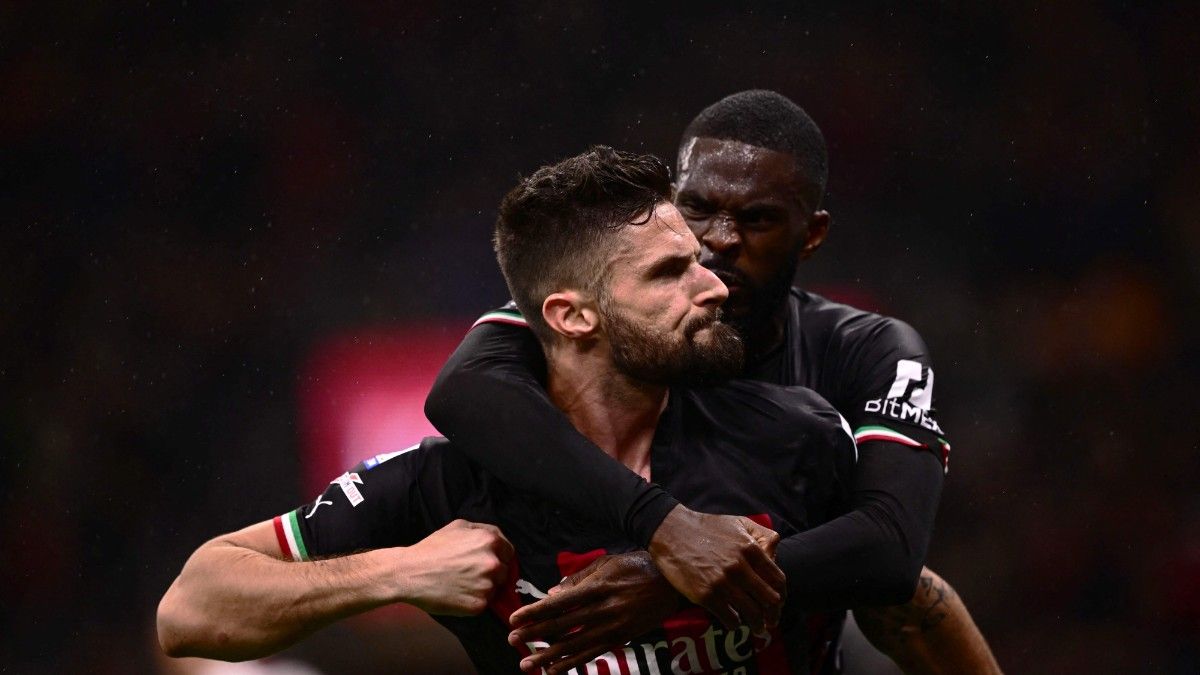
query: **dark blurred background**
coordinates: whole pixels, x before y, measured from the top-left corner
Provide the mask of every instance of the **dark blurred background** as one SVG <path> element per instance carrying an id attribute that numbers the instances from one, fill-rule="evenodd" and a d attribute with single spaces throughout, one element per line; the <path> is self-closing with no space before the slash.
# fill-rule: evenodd
<path id="1" fill-rule="evenodd" d="M 833 229 L 825 249 L 799 273 L 803 286 L 907 319 L 923 333 L 936 359 L 940 417 L 955 446 L 929 562 L 960 590 L 1007 672 L 1200 672 L 1200 330 L 1195 316 L 1200 290 L 1200 48 L 1197 5 L 1067 2 L 997 8 L 946 2 L 899 10 L 863 2 L 734 11 L 724 3 L 527 3 L 479 10 L 428 3 L 332 3 L 322 6 L 148 2 L 140 5 L 2 3 L 0 12 L 0 670 L 7 672 L 145 672 L 159 669 L 152 631 L 154 606 L 191 551 L 209 537 L 277 514 L 313 497 L 311 468 L 343 448 L 363 372 L 384 380 L 367 426 L 390 414 L 419 417 L 420 389 L 477 315 L 507 299 L 487 241 L 495 205 L 519 174 L 598 142 L 672 158 L 685 123 L 705 105 L 742 88 L 771 87 L 801 103 L 823 128 L 830 146 Z M 329 629 L 291 652 L 328 672 L 435 672 L 438 655 L 397 667 L 411 613 Z M 388 444 L 416 426 L 375 429 Z M 437 644 L 432 630 L 413 627 L 419 644 Z"/>

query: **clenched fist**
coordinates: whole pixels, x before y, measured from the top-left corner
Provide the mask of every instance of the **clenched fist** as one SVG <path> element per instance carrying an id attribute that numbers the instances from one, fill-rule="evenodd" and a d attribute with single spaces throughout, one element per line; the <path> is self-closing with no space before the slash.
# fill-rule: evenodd
<path id="1" fill-rule="evenodd" d="M 476 615 L 485 610 L 495 591 L 507 581 L 509 564 L 514 556 L 513 546 L 495 526 L 470 522 L 460 519 L 452 522 L 406 549 L 392 549 L 404 555 L 403 578 L 396 579 L 400 597 L 431 614 L 462 616 Z"/>

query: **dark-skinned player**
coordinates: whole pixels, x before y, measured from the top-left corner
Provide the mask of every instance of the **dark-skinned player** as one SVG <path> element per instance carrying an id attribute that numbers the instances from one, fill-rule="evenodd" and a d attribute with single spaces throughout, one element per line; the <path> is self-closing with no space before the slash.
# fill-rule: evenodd
<path id="1" fill-rule="evenodd" d="M 835 303 L 791 286 L 798 263 L 818 250 L 829 229 L 830 215 L 820 208 L 827 174 L 827 158 L 822 133 L 803 110 L 775 92 L 751 91 L 730 96 L 701 112 L 685 132 L 680 146 L 675 202 L 703 247 L 703 260 L 731 289 L 725 312 L 747 345 L 746 377 L 778 384 L 810 386 L 834 404 L 853 425 L 861 456 L 855 472 L 853 511 L 830 522 L 781 541 L 776 561 L 786 574 L 788 597 L 806 607 L 833 609 L 811 627 L 812 671 L 836 673 L 843 609 L 853 607 L 868 638 L 909 672 L 998 672 L 994 657 L 950 585 L 923 567 L 950 446 L 933 415 L 933 368 L 921 336 L 904 322 Z M 668 582 L 685 597 L 719 616 L 776 616 L 778 608 L 754 605 L 745 589 L 762 582 L 753 572 L 761 563 L 748 544 L 760 536 L 732 517 L 692 512 L 664 491 L 611 461 L 572 428 L 550 403 L 541 385 L 544 363 L 519 313 L 508 308 L 484 315 L 443 370 L 425 408 L 436 427 L 497 476 L 578 513 L 589 514 L 646 546 L 654 565 L 613 561 L 568 580 L 562 591 L 514 616 L 514 641 L 578 625 L 601 625 L 585 641 L 576 637 L 554 641 L 531 665 L 561 672 L 631 635 L 658 609 L 646 605 L 647 589 Z"/>

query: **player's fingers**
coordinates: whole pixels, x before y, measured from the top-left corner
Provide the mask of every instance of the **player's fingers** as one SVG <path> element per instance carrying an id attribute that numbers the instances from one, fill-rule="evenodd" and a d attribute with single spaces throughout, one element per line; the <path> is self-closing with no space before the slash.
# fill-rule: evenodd
<path id="1" fill-rule="evenodd" d="M 776 548 L 781 538 L 777 532 L 761 525 L 748 518 L 743 517 L 742 521 L 748 533 L 752 536 L 759 548 L 763 550 L 769 558 L 774 559 Z"/>
<path id="2" fill-rule="evenodd" d="M 493 586 L 492 593 L 497 592 L 504 587 L 509 577 L 509 567 L 503 563 L 499 563 L 489 576 Z"/>
<path id="3" fill-rule="evenodd" d="M 598 558 L 582 569 L 564 578 L 560 585 L 574 586 L 578 586 L 582 585 L 594 575 L 614 562 L 614 556 L 603 556 Z"/>
<path id="4" fill-rule="evenodd" d="M 515 548 L 511 542 L 500 532 L 497 539 L 493 546 L 493 551 L 499 559 L 507 563 L 515 557 Z"/>
<path id="5" fill-rule="evenodd" d="M 745 557 L 750 564 L 753 573 L 771 589 L 782 598 L 786 593 L 787 582 L 786 575 L 771 556 L 765 551 L 761 549 L 749 549 Z"/>
<path id="6" fill-rule="evenodd" d="M 736 612 L 729 602 L 726 592 L 714 592 L 710 597 L 707 602 L 702 605 L 705 610 L 712 614 L 728 629 L 733 629 L 740 625 L 741 622 Z"/>
<path id="7" fill-rule="evenodd" d="M 755 632 L 763 629 L 764 614 L 763 605 L 739 588 L 734 586 L 728 593 L 729 604 L 737 614 L 741 624 L 749 625 Z"/>
<path id="8" fill-rule="evenodd" d="M 616 649 L 618 645 L 605 645 L 596 648 L 583 650 L 578 653 L 565 657 L 558 661 L 553 663 L 548 669 L 548 675 L 564 675 L 575 668 L 581 668 L 593 659 L 605 653 Z"/>
<path id="9" fill-rule="evenodd" d="M 755 611 L 749 616 L 742 611 L 742 606 L 737 603 L 733 603 L 744 621 L 757 630 L 765 627 L 769 628 L 778 625 L 783 605 L 783 596 L 765 584 L 757 574 L 751 571 L 744 575 L 741 589 L 745 594 L 746 599 L 753 604 Z"/>
<path id="10" fill-rule="evenodd" d="M 533 640 L 552 642 L 583 627 L 597 623 L 598 617 L 595 612 L 570 611 L 558 616 L 520 626 L 514 629 L 510 634 L 509 644 L 519 644 Z"/>
<path id="11" fill-rule="evenodd" d="M 749 566 L 737 569 L 736 576 L 741 583 L 739 588 L 758 604 L 763 625 L 756 625 L 755 628 L 772 627 L 778 623 L 786 593 L 786 577 L 773 560 L 769 559 L 763 550 L 751 549 L 746 555 Z"/>
<path id="12" fill-rule="evenodd" d="M 510 616 L 510 625 L 516 627 L 541 622 L 560 617 L 573 608 L 594 601 L 600 594 L 600 589 L 593 587 L 579 587 L 565 588 L 534 603 L 521 607 Z"/>
<path id="13" fill-rule="evenodd" d="M 585 581 L 595 570 L 596 563 L 594 562 L 587 567 L 573 574 L 564 577 L 554 588 L 560 591 L 579 586 L 581 582 Z"/>
<path id="14" fill-rule="evenodd" d="M 463 521 L 471 528 L 485 531 L 492 535 L 492 539 L 490 543 L 490 550 L 503 562 L 507 562 L 511 560 L 515 554 L 515 549 L 512 544 L 498 527 L 494 525 L 486 523 L 476 523 L 468 521 Z"/>
<path id="15" fill-rule="evenodd" d="M 522 660 L 520 667 L 528 672 L 536 672 L 536 668 L 546 668 L 549 673 L 564 673 L 577 666 L 586 663 L 595 657 L 612 650 L 615 646 L 611 627 L 607 625 L 578 631 Z"/>

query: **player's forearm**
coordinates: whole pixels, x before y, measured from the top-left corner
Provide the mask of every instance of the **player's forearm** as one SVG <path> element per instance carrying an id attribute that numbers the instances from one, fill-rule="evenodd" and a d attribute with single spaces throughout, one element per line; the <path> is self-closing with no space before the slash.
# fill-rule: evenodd
<path id="1" fill-rule="evenodd" d="M 789 599 L 809 608 L 894 605 L 906 602 L 912 595 L 925 557 L 942 484 L 942 468 L 935 456 L 892 443 L 872 441 L 860 444 L 850 512 L 812 529 L 784 539 L 777 550 L 777 562 L 788 578 Z"/>
<path id="2" fill-rule="evenodd" d="M 195 656 L 236 661 L 261 657 L 278 651 L 319 628 L 338 619 L 401 599 L 395 567 L 383 563 L 392 550 L 372 551 L 329 560 L 295 563 L 279 560 L 221 538 L 208 542 L 195 552 L 160 603 L 158 611 L 158 634 L 163 649 L 170 656 Z"/>
<path id="3" fill-rule="evenodd" d="M 930 570 L 923 569 L 917 589 L 909 602 L 901 606 L 857 609 L 853 612 L 861 630 L 874 646 L 887 655 L 909 675 L 935 675 L 954 673 L 969 673 L 975 675 L 997 675 L 1002 671 L 961 599 L 951 586 Z"/>
<path id="4" fill-rule="evenodd" d="M 657 486 L 648 483 L 605 454 L 572 426 L 567 418 L 551 403 L 534 372 L 545 357 L 529 329 L 483 325 L 472 330 L 441 371 L 426 402 L 425 411 L 430 421 L 464 453 L 508 485 L 533 493 L 647 546 L 658 525 L 679 502 Z"/>
<path id="5" fill-rule="evenodd" d="M 783 539 L 776 550 L 776 562 L 788 578 L 788 601 L 809 609 L 824 609 L 860 605 L 889 605 L 903 602 L 912 595 L 921 563 L 904 544 L 860 510 L 840 517 L 821 526 Z"/>

